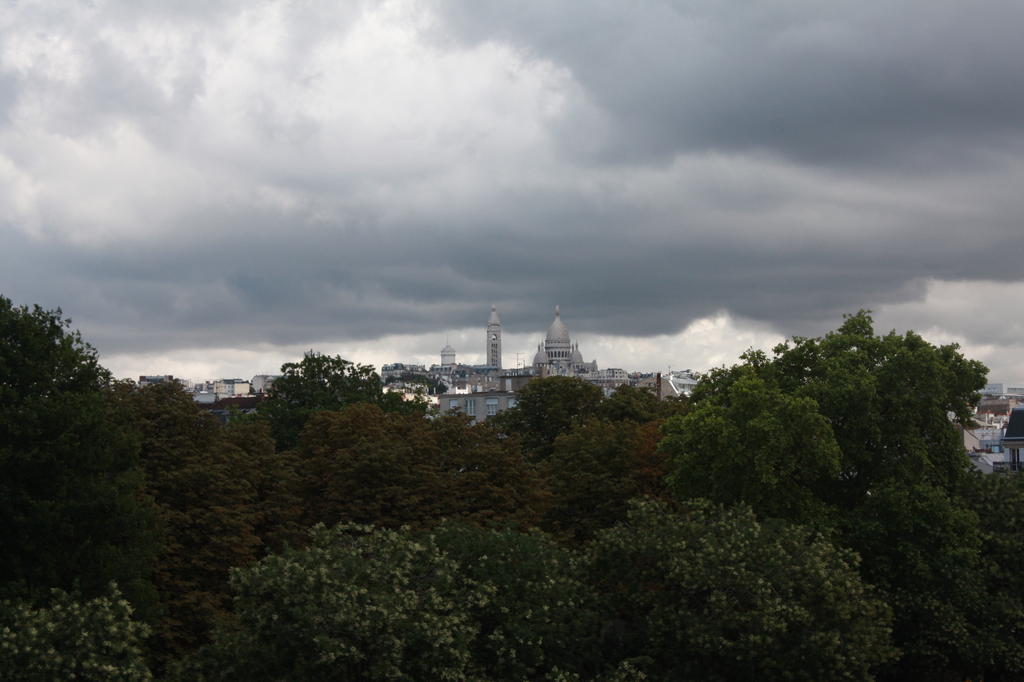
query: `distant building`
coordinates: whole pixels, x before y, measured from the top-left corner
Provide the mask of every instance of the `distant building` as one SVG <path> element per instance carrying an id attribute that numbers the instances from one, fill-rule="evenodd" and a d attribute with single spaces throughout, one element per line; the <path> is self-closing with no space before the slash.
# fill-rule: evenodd
<path id="1" fill-rule="evenodd" d="M 139 388 L 144 388 L 153 385 L 163 383 L 176 383 L 188 389 L 188 381 L 183 379 L 177 379 L 172 375 L 143 375 L 139 377 L 137 384 Z"/>
<path id="2" fill-rule="evenodd" d="M 472 418 L 474 423 L 485 421 L 499 413 L 516 405 L 517 401 L 516 393 L 509 391 L 486 391 L 477 393 L 459 394 L 446 394 L 438 397 L 438 407 L 441 415 L 460 412 Z"/>
<path id="3" fill-rule="evenodd" d="M 671 371 L 667 374 L 663 376 L 662 397 L 675 397 L 690 396 L 697 385 L 699 380 L 692 370 L 686 370 L 682 371 Z"/>
<path id="4" fill-rule="evenodd" d="M 625 370 L 618 368 L 609 368 L 588 373 L 582 376 L 586 381 L 605 389 L 615 389 L 622 385 L 629 383 L 629 377 Z"/>
<path id="5" fill-rule="evenodd" d="M 500 319 L 496 311 L 496 307 L 492 304 L 486 332 L 486 361 L 488 366 L 494 368 L 501 369 L 502 365 L 501 324 Z"/>
<path id="6" fill-rule="evenodd" d="M 449 344 L 447 342 L 440 352 L 441 358 L 441 369 L 450 372 L 456 363 L 456 350 Z"/>
<path id="7" fill-rule="evenodd" d="M 252 392 L 258 394 L 266 393 L 270 391 L 274 382 L 281 375 L 254 375 L 251 381 Z"/>
<path id="8" fill-rule="evenodd" d="M 229 397 L 242 396 L 249 395 L 251 391 L 251 385 L 249 382 L 239 378 L 233 379 L 222 379 L 214 382 L 214 393 L 218 399 Z"/>
<path id="9" fill-rule="evenodd" d="M 1001 382 L 991 382 L 986 385 L 982 391 L 983 395 L 996 396 L 1024 395 L 1024 382 L 1007 383 Z"/>
<path id="10" fill-rule="evenodd" d="M 407 363 L 390 363 L 381 366 L 380 376 L 382 380 L 395 379 L 411 374 L 426 376 L 429 372 L 424 365 L 411 364 Z"/>
<path id="11" fill-rule="evenodd" d="M 199 381 L 195 382 L 192 389 L 194 393 L 214 393 L 215 382 L 211 381 Z"/>
<path id="12" fill-rule="evenodd" d="M 597 372 L 598 368 L 596 360 L 585 362 L 577 344 L 572 343 L 569 331 L 560 316 L 560 307 L 556 305 L 555 310 L 555 318 L 548 330 L 544 342 L 539 346 L 533 360 L 534 370 L 539 374 L 543 371 L 549 375 L 576 376 Z"/>
<path id="13" fill-rule="evenodd" d="M 205 400 L 197 401 L 199 408 L 205 410 L 226 424 L 233 414 L 250 415 L 258 411 L 259 404 L 268 397 L 264 394 L 252 395 L 225 397 L 213 401 Z M 201 394 L 207 396 L 213 394 Z"/>
<path id="14" fill-rule="evenodd" d="M 1004 435 L 1001 440 L 1001 447 L 1006 453 L 1006 464 L 1010 471 L 1018 471 L 1022 470 L 1021 451 L 1024 447 L 1024 407 L 1017 407 L 1012 410 Z"/>

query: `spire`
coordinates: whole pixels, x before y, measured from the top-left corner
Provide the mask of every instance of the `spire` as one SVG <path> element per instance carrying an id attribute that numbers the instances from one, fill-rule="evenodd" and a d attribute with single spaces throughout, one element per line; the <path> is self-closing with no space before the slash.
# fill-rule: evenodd
<path id="1" fill-rule="evenodd" d="M 548 330 L 546 338 L 547 342 L 555 342 L 569 344 L 571 340 L 568 330 L 560 318 L 560 307 L 556 305 L 555 310 L 555 318 Z"/>
<path id="2" fill-rule="evenodd" d="M 501 325 L 500 319 L 496 311 L 496 306 L 492 304 L 491 309 L 490 316 L 488 321 L 488 325 Z"/>

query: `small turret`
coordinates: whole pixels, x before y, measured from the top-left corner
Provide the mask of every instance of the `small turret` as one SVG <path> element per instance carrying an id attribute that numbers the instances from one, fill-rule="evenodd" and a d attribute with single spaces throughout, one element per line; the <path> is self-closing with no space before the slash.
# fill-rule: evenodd
<path id="1" fill-rule="evenodd" d="M 441 351 L 441 365 L 445 368 L 450 368 L 455 365 L 456 351 L 450 344 L 447 343 Z"/>

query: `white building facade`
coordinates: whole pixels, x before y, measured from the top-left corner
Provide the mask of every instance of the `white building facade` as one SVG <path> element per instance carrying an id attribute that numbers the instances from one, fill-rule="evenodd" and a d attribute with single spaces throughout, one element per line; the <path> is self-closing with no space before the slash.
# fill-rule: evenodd
<path id="1" fill-rule="evenodd" d="M 555 306 L 555 318 L 548 329 L 544 342 L 539 346 L 533 361 L 533 367 L 538 374 L 569 376 L 581 376 L 599 371 L 596 360 L 585 362 L 577 344 L 573 344 L 568 328 L 561 319 L 559 306 Z"/>

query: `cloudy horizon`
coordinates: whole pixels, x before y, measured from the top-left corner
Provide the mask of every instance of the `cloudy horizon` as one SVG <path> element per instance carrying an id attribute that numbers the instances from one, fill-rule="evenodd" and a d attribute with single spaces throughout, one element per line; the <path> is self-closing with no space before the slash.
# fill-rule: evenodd
<path id="1" fill-rule="evenodd" d="M 754 6 L 698 0 L 595 4 L 442 0 L 335 3 L 11 2 L 0 21 L 0 292 L 17 303 L 61 307 L 117 376 L 165 373 L 199 380 L 274 372 L 309 348 L 361 362 L 436 362 L 447 337 L 465 362 L 483 361 L 483 328 L 492 302 L 502 315 L 506 367 L 529 359 L 558 304 L 586 359 L 631 370 L 699 369 L 732 363 L 746 347 L 768 348 L 790 335 L 819 335 L 839 325 L 843 314 L 871 308 L 879 331 L 914 329 L 935 343 L 958 342 L 999 381 L 1024 380 L 1024 325 L 1008 311 L 1024 288 L 1018 269 L 1024 200 L 1024 47 L 1016 36 L 1024 5 L 1000 1 L 819 3 L 767 0 Z"/>

